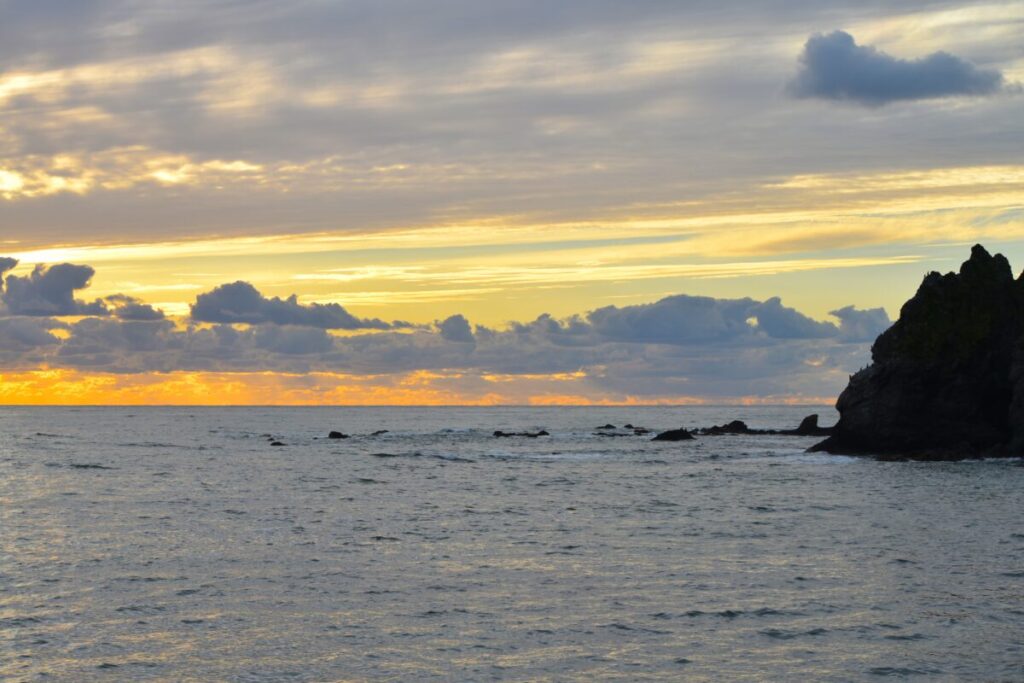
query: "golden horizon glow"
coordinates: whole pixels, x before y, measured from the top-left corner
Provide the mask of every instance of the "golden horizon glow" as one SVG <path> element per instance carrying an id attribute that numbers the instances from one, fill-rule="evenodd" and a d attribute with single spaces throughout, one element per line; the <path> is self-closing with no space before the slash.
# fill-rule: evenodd
<path id="1" fill-rule="evenodd" d="M 398 377 L 364 376 L 327 373 L 292 374 L 269 372 L 226 373 L 222 372 L 190 372 L 123 374 L 87 373 L 60 368 L 0 373 L 0 406 L 309 406 L 368 407 L 381 406 L 678 406 L 701 405 L 828 405 L 835 397 L 809 396 L 744 396 L 717 398 L 679 396 L 647 397 L 624 395 L 594 395 L 592 391 L 573 393 L 564 386 L 559 394 L 552 387 L 558 384 L 571 384 L 582 377 L 537 375 L 532 377 L 506 376 L 500 382 L 515 385 L 515 393 L 488 392 L 469 396 L 434 385 L 432 381 L 457 378 L 459 374 L 412 372 Z"/>

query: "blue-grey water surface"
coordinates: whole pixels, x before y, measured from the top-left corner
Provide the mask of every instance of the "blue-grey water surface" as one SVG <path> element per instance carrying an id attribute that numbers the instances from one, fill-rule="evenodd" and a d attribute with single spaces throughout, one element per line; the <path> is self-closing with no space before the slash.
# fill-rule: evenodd
<path id="1" fill-rule="evenodd" d="M 710 425 L 740 417 L 759 427 L 793 427 L 810 409 L 789 407 L 691 408 L 0 408 L 0 679 L 15 681 L 359 681 L 644 681 L 1024 680 L 1024 468 L 1019 460 L 948 463 L 892 463 L 802 453 L 816 439 L 784 436 L 725 436 L 658 444 L 646 436 L 594 437 L 595 426 L 628 422 L 656 429 Z M 494 439 L 493 430 L 549 429 L 551 437 Z M 333 428 L 356 436 L 339 442 L 323 438 Z M 836 419 L 832 408 L 817 408 L 826 424 Z"/>

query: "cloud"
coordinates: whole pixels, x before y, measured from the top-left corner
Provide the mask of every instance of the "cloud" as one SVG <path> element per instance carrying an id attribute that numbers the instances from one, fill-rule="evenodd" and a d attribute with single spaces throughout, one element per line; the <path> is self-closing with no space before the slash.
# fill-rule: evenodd
<path id="1" fill-rule="evenodd" d="M 684 344 L 721 342 L 762 337 L 774 339 L 815 339 L 836 337 L 839 331 L 833 324 L 814 320 L 791 308 L 785 307 L 777 297 L 761 302 L 750 299 L 719 299 L 681 295 L 675 295 L 651 304 L 619 308 L 612 306 L 595 310 L 588 315 L 588 320 L 598 334 L 610 340 L 670 344 Z"/>
<path id="2" fill-rule="evenodd" d="M 468 321 L 462 314 L 456 314 L 437 324 L 438 330 L 442 338 L 448 341 L 466 343 L 475 343 L 475 338 Z"/>
<path id="3" fill-rule="evenodd" d="M 619 341 L 673 344 L 714 342 L 731 338 L 749 332 L 748 311 L 758 303 L 750 299 L 726 300 L 680 295 L 666 298 L 654 303 L 620 308 L 613 306 L 597 309 L 589 314 L 588 320 L 598 334 L 609 339 Z"/>
<path id="4" fill-rule="evenodd" d="M 60 338 L 52 334 L 51 330 L 60 327 L 60 324 L 48 319 L 20 318 L 0 318 L 0 352 L 24 351 L 45 346 L 52 346 L 60 343 Z"/>
<path id="5" fill-rule="evenodd" d="M 314 327 L 301 327 L 270 325 L 259 327 L 255 333 L 254 340 L 256 348 L 276 353 L 291 355 L 325 354 L 333 350 L 334 346 L 332 337 L 322 329 Z"/>
<path id="6" fill-rule="evenodd" d="M 829 313 L 841 321 L 839 339 L 850 343 L 867 342 L 872 342 L 892 324 L 885 310 L 881 308 L 859 310 L 852 306 L 847 306 Z"/>
<path id="7" fill-rule="evenodd" d="M 65 263 L 49 267 L 38 264 L 28 276 L 9 275 L 6 279 L 6 287 L 0 296 L 8 312 L 15 315 L 42 316 L 106 315 L 110 312 L 104 302 L 98 299 L 90 303 L 75 299 L 75 291 L 87 288 L 95 272 L 92 267 Z"/>
<path id="8" fill-rule="evenodd" d="M 852 35 L 843 31 L 835 31 L 829 34 L 816 34 L 807 41 L 800 59 L 801 69 L 790 85 L 790 91 L 797 97 L 857 102 L 869 106 L 877 106 L 901 100 L 916 100 L 954 96 L 977 96 L 993 94 L 1003 87 L 1003 76 L 998 70 L 982 69 L 954 55 L 940 51 L 916 60 L 899 59 L 870 46 L 858 46 Z"/>
<path id="9" fill-rule="evenodd" d="M 836 337 L 836 327 L 831 323 L 817 321 L 802 314 L 795 309 L 783 306 L 779 297 L 773 297 L 751 308 L 749 313 L 757 322 L 757 328 L 772 338 L 781 339 L 816 339 Z"/>
<path id="10" fill-rule="evenodd" d="M 7 272 L 13 269 L 18 264 L 18 260 L 10 257 L 0 257 L 0 279 Z M 0 281 L 0 290 L 2 290 L 3 286 L 2 278 Z"/>
<path id="11" fill-rule="evenodd" d="M 131 321 L 153 321 L 165 319 L 165 315 L 162 311 L 133 297 L 121 294 L 107 296 L 104 301 L 111 306 L 114 316 L 122 320 Z"/>
<path id="12" fill-rule="evenodd" d="M 252 284 L 242 281 L 218 286 L 214 290 L 199 295 L 191 308 L 191 318 L 198 322 L 259 324 L 270 323 L 281 325 L 298 325 L 328 329 L 344 329 L 348 330 L 365 329 L 388 329 L 393 326 L 378 319 L 361 319 L 352 315 L 337 303 L 304 305 L 297 302 L 297 296 L 293 295 L 286 299 L 264 297 Z"/>

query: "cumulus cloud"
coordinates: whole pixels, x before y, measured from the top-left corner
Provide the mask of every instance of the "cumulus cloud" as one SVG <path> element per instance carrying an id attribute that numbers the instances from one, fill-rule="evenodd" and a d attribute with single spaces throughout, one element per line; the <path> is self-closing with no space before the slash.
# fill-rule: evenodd
<path id="1" fill-rule="evenodd" d="M 438 330 L 442 338 L 448 341 L 466 343 L 475 343 L 475 338 L 468 321 L 461 313 L 451 316 L 437 324 Z"/>
<path id="2" fill-rule="evenodd" d="M 804 315 L 793 308 L 783 306 L 779 297 L 773 297 L 751 308 L 749 313 L 757 322 L 757 327 L 770 337 L 778 339 L 816 339 L 832 337 L 836 336 L 836 327 L 830 323 L 817 321 Z"/>
<path id="3" fill-rule="evenodd" d="M 818 339 L 838 336 L 838 330 L 834 324 L 814 320 L 789 307 L 785 307 L 777 297 L 761 302 L 751 299 L 718 299 L 677 294 L 654 303 L 620 308 L 612 306 L 598 309 L 590 313 L 587 319 L 598 334 L 611 340 L 669 344 L 684 344 L 721 342 L 760 336 L 773 339 Z"/>
<path id="4" fill-rule="evenodd" d="M 104 301 L 111 306 L 113 315 L 121 320 L 134 321 L 149 321 L 162 320 L 165 316 L 162 311 L 133 297 L 121 294 L 107 296 Z"/>
<path id="5" fill-rule="evenodd" d="M 0 277 L 2 277 L 7 271 L 11 270 L 18 264 L 18 260 L 10 257 L 0 257 Z M 2 289 L 2 282 L 0 282 L 0 289 Z"/>
<path id="6" fill-rule="evenodd" d="M 654 303 L 620 308 L 613 306 L 597 309 L 589 314 L 588 320 L 598 334 L 609 339 L 619 341 L 674 344 L 715 342 L 734 337 L 749 330 L 748 320 L 750 309 L 758 303 L 750 299 L 726 300 L 679 295 L 666 298 Z"/>
<path id="7" fill-rule="evenodd" d="M 914 60 L 896 58 L 873 47 L 857 45 L 853 36 L 843 31 L 835 31 L 829 34 L 816 34 L 807 41 L 800 59 L 800 71 L 790 85 L 791 92 L 798 97 L 851 101 L 870 106 L 876 106 L 900 100 L 914 100 L 954 96 L 977 96 L 995 93 L 1003 87 L 1003 76 L 999 71 L 979 68 L 967 61 L 942 51 Z"/>
<path id="8" fill-rule="evenodd" d="M 65 263 L 49 267 L 38 264 L 28 276 L 9 275 L 6 279 L 6 287 L 0 296 L 8 312 L 15 315 L 42 316 L 108 315 L 109 311 L 105 303 L 98 299 L 90 303 L 75 299 L 74 293 L 89 286 L 91 279 L 95 272 L 92 267 Z"/>
<path id="9" fill-rule="evenodd" d="M 847 306 L 829 313 L 841 321 L 839 339 L 847 343 L 872 342 L 892 324 L 885 310 L 881 308 L 859 310 L 852 306 Z"/>
<path id="10" fill-rule="evenodd" d="M 296 294 L 284 299 L 278 297 L 266 298 L 252 284 L 242 281 L 222 285 L 209 292 L 200 294 L 191 306 L 191 318 L 198 322 L 260 324 L 297 325 L 329 329 L 390 329 L 392 325 L 377 319 L 361 319 L 352 315 L 338 304 L 315 304 L 305 305 L 298 303 Z"/>

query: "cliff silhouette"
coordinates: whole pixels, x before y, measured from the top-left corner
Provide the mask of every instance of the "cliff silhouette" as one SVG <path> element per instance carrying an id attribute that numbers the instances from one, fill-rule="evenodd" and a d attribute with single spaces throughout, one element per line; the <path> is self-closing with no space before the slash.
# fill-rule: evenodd
<path id="1" fill-rule="evenodd" d="M 980 245 L 975 245 L 958 273 L 928 273 L 915 295 L 903 305 L 898 321 L 877 339 L 872 348 L 872 364 L 854 375 L 838 399 L 839 420 L 831 436 L 810 450 L 833 453 L 938 460 L 1017 455 L 1024 453 L 1024 275 L 1015 280 L 1008 260 L 1000 254 L 991 255 Z"/>

